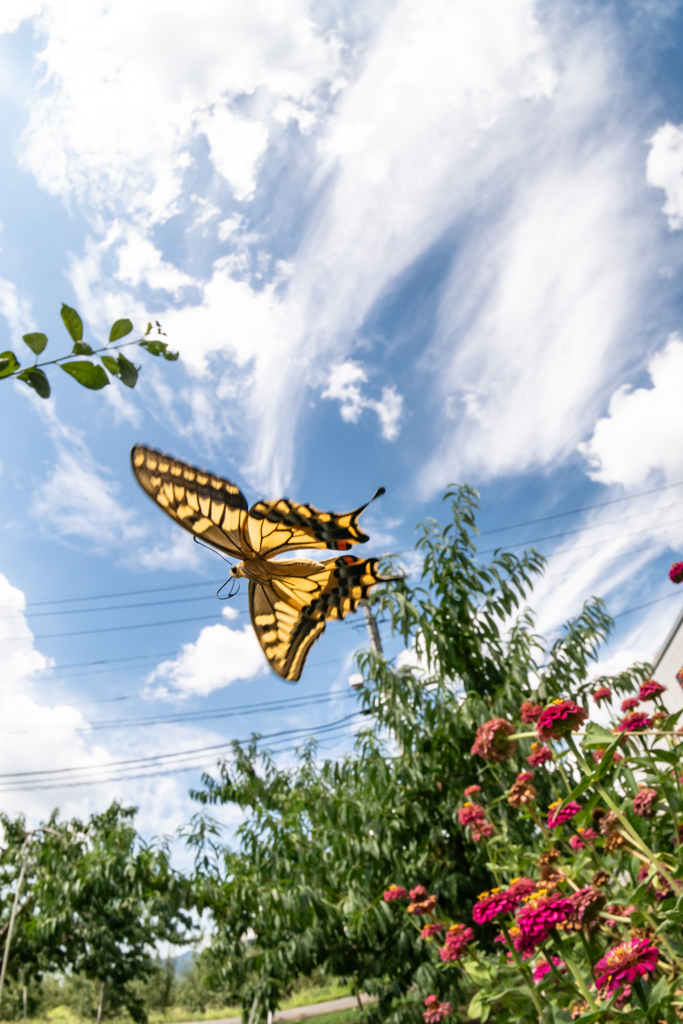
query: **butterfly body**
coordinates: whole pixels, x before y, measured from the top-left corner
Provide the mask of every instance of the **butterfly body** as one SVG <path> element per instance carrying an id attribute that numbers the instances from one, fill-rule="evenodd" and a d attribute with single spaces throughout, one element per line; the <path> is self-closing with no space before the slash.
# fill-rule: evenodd
<path id="1" fill-rule="evenodd" d="M 130 455 L 136 480 L 158 505 L 185 530 L 240 562 L 231 568 L 231 577 L 249 579 L 249 606 L 253 629 L 274 672 L 291 681 L 299 680 L 309 649 L 325 628 L 326 620 L 341 619 L 354 610 L 374 585 L 389 580 L 377 574 L 377 558 L 359 559 L 346 555 L 326 560 L 277 558 L 282 552 L 314 548 L 344 551 L 369 539 L 357 526 L 357 520 L 367 504 L 345 514 L 323 512 L 310 505 L 298 504 L 286 499 L 256 502 L 250 510 L 240 489 L 229 481 L 145 446 L 136 446 Z M 385 493 L 382 487 L 373 497 Z"/>

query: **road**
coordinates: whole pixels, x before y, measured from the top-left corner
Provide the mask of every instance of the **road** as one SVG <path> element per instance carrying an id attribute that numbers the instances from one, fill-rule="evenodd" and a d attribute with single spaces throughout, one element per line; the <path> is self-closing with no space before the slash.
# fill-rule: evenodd
<path id="1" fill-rule="evenodd" d="M 356 996 L 347 996 L 314 1004 L 277 1011 L 273 1017 L 274 1024 L 281 1021 L 295 1022 L 320 1015 L 356 1007 L 358 1002 Z M 242 1024 L 242 1017 L 233 1017 L 204 1022 L 204 1024 Z M 363 1005 L 376 1001 L 371 997 L 363 995 L 361 998 Z M 186 1024 L 196 1024 L 196 1022 L 186 1022 Z"/>

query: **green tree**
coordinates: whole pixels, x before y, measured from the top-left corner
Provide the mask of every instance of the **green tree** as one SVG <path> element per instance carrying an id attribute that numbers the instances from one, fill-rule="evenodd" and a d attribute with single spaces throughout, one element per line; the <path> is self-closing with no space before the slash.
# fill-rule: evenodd
<path id="1" fill-rule="evenodd" d="M 244 813 L 236 850 L 219 842 L 217 827 L 204 812 L 196 817 L 187 838 L 195 850 L 199 906 L 210 908 L 215 928 L 209 956 L 217 973 L 238 995 L 252 1021 L 275 1009 L 296 978 L 320 966 L 380 999 L 370 1017 L 421 1022 L 420 993 L 434 991 L 437 962 L 406 914 L 397 916 L 381 894 L 392 883 L 408 887 L 424 881 L 437 896 L 443 913 L 459 920 L 467 916 L 478 893 L 495 885 L 491 863 L 504 855 L 495 842 L 473 846 L 456 818 L 464 787 L 479 783 L 500 807 L 507 843 L 518 849 L 529 847 L 537 826 L 532 819 L 506 813 L 505 795 L 530 750 L 529 740 L 521 740 L 516 757 L 504 764 L 473 758 L 470 751 L 478 724 L 494 716 L 518 715 L 520 703 L 534 692 L 545 701 L 565 692 L 586 702 L 588 669 L 611 625 L 601 601 L 591 600 L 552 643 L 535 635 L 532 616 L 525 604 L 544 559 L 533 551 L 520 556 L 500 551 L 484 566 L 475 557 L 477 495 L 465 486 L 447 493 L 453 518 L 444 528 L 431 519 L 422 526 L 417 546 L 424 559 L 421 585 L 401 582 L 377 600 L 398 636 L 423 660 L 424 670 L 402 667 L 366 650 L 358 658 L 366 682 L 358 697 L 368 725 L 358 733 L 355 752 L 341 760 L 319 763 L 313 743 L 303 750 L 295 767 L 281 770 L 255 740 L 246 746 L 234 745 L 234 761 L 221 764 L 218 779 L 207 778 L 194 797 L 204 805 L 233 803 Z M 647 671 L 642 666 L 620 682 L 626 688 Z"/>
<path id="2" fill-rule="evenodd" d="M 154 962 L 151 952 L 158 941 L 182 943 L 192 937 L 189 913 L 192 903 L 191 889 L 185 879 L 170 867 L 168 849 L 163 845 L 143 843 L 132 824 L 137 809 L 114 804 L 102 814 L 93 814 L 88 821 L 57 822 L 56 811 L 49 821 L 49 831 L 42 832 L 22 851 L 25 833 L 24 820 L 1 817 L 7 841 L 0 867 L 0 885 L 4 925 L 8 920 L 23 857 L 27 858 L 25 883 L 8 962 L 8 973 L 15 978 L 58 970 L 67 971 L 98 983 L 98 1005 L 91 1007 L 93 1014 L 111 1014 L 124 1005 L 136 1022 L 147 1019 L 143 999 L 132 983 L 153 974 Z"/>

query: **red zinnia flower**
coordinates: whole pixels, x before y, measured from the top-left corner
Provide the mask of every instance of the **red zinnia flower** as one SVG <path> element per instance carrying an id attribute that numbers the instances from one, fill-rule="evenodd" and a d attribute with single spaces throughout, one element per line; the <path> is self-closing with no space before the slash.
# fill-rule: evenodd
<path id="1" fill-rule="evenodd" d="M 611 696 L 611 692 L 609 688 L 605 686 L 600 687 L 593 692 L 593 699 L 598 705 L 603 700 L 609 699 Z"/>
<path id="2" fill-rule="evenodd" d="M 632 697 L 626 699 L 622 701 L 621 708 L 622 714 L 630 711 L 637 707 L 640 702 L 639 698 Z"/>
<path id="3" fill-rule="evenodd" d="M 615 947 L 596 963 L 594 969 L 597 989 L 604 987 L 609 996 L 622 985 L 629 984 L 654 970 L 658 960 L 658 949 L 645 938 L 633 938 Z"/>
<path id="4" fill-rule="evenodd" d="M 522 907 L 518 910 L 516 920 L 521 933 L 530 941 L 534 941 L 538 944 L 545 940 L 550 929 L 562 923 L 572 915 L 574 909 L 572 900 L 557 893 L 548 894 L 546 890 L 539 890 L 537 894 L 527 899 Z"/>
<path id="5" fill-rule="evenodd" d="M 425 998 L 424 1003 L 427 1008 L 423 1012 L 423 1018 L 426 1024 L 438 1024 L 445 1017 L 449 1016 L 452 1011 L 450 1002 L 439 1002 L 437 995 L 430 995 Z"/>
<path id="6" fill-rule="evenodd" d="M 537 724 L 537 733 L 542 742 L 551 739 L 559 739 L 566 733 L 578 730 L 588 716 L 587 712 L 571 699 L 563 700 L 558 699 L 546 707 L 539 717 Z"/>
<path id="7" fill-rule="evenodd" d="M 467 801 L 462 808 L 458 809 L 457 813 L 459 822 L 464 827 L 471 825 L 476 825 L 485 821 L 485 811 L 481 806 Z"/>
<path id="8" fill-rule="evenodd" d="M 472 826 L 471 837 L 473 842 L 478 842 L 484 839 L 488 839 L 495 834 L 495 829 L 492 824 L 484 822 L 485 823 L 478 823 Z"/>
<path id="9" fill-rule="evenodd" d="M 540 715 L 543 709 L 542 705 L 536 704 L 529 701 L 524 701 L 520 708 L 520 718 L 526 725 L 536 721 Z"/>
<path id="10" fill-rule="evenodd" d="M 473 920 L 479 925 L 494 920 L 500 913 L 513 913 L 519 902 L 518 898 L 507 890 L 502 890 L 497 888 L 480 894 L 473 908 L 472 913 Z"/>
<path id="11" fill-rule="evenodd" d="M 517 747 L 517 741 L 508 739 L 515 731 L 514 727 L 504 719 L 498 718 L 493 718 L 480 726 L 477 730 L 474 743 L 470 753 L 478 755 L 487 760 L 502 762 L 510 758 L 514 753 Z"/>
<path id="12" fill-rule="evenodd" d="M 538 767 L 544 764 L 545 762 L 553 760 L 553 754 L 549 747 L 537 743 L 531 744 L 531 754 L 526 758 L 527 762 L 533 767 Z"/>
<path id="13" fill-rule="evenodd" d="M 671 565 L 669 572 L 669 579 L 676 584 L 683 582 L 683 562 L 676 562 Z"/>
<path id="14" fill-rule="evenodd" d="M 653 679 L 642 681 L 639 692 L 639 699 L 642 701 L 652 700 L 665 691 L 666 687 L 665 687 Z"/>
<path id="15" fill-rule="evenodd" d="M 554 828 L 558 827 L 576 815 L 583 808 L 575 801 L 571 801 L 562 809 L 555 813 L 555 808 L 558 808 L 562 802 L 560 799 L 552 803 L 548 809 L 548 813 L 547 824 L 549 828 Z"/>
<path id="16" fill-rule="evenodd" d="M 619 732 L 630 732 L 648 729 L 652 726 L 652 721 L 645 712 L 639 712 L 633 711 L 626 715 L 616 727 Z"/>
<path id="17" fill-rule="evenodd" d="M 464 791 L 464 796 L 469 797 L 474 795 L 480 792 L 482 787 L 476 784 L 467 787 Z"/>
<path id="18" fill-rule="evenodd" d="M 406 896 L 406 891 L 404 887 L 393 884 L 384 892 L 383 897 L 386 902 L 390 902 L 394 900 L 402 898 Z"/>
<path id="19" fill-rule="evenodd" d="M 659 799 L 659 795 L 658 791 L 643 784 L 640 784 L 638 793 L 633 800 L 633 809 L 640 817 L 649 819 L 653 817 L 654 809 L 653 805 Z"/>
<path id="20" fill-rule="evenodd" d="M 534 983 L 537 983 L 543 979 L 551 970 L 551 966 L 547 959 L 543 959 L 536 964 L 533 973 L 533 979 Z M 553 956 L 552 959 L 553 964 L 564 974 L 566 971 L 566 964 L 557 957 Z"/>
<path id="21" fill-rule="evenodd" d="M 426 940 L 439 933 L 445 930 L 445 925 L 439 922 L 435 922 L 424 926 L 421 931 L 421 938 Z"/>
<path id="22" fill-rule="evenodd" d="M 469 941 L 473 939 L 474 935 L 473 930 L 469 927 L 462 924 L 456 924 L 450 927 L 445 937 L 445 944 L 439 951 L 440 958 L 443 962 L 458 960 Z"/>

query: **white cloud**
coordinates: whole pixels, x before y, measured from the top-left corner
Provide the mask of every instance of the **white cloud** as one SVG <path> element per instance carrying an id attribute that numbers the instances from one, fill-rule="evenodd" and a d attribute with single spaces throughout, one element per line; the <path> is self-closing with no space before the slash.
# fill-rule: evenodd
<path id="1" fill-rule="evenodd" d="M 626 385 L 617 389 L 612 396 L 607 415 L 598 420 L 589 441 L 578 446 L 592 467 L 591 478 L 604 483 L 620 483 L 628 486 L 642 482 L 656 469 L 672 482 L 683 478 L 683 452 L 679 440 L 683 433 L 683 404 L 681 400 L 681 388 L 683 384 L 683 338 L 677 333 L 670 336 L 665 347 L 651 358 L 648 367 L 653 387 L 633 390 Z"/>
<path id="2" fill-rule="evenodd" d="M 133 228 L 127 228 L 125 235 L 125 240 L 118 248 L 117 253 L 119 266 L 116 276 L 124 283 L 134 287 L 144 283 L 151 289 L 168 291 L 177 297 L 184 287 L 197 284 L 192 278 L 173 265 L 163 260 L 161 254 L 151 241 Z"/>
<path id="3" fill-rule="evenodd" d="M 256 184 L 256 167 L 268 144 L 268 131 L 264 124 L 241 117 L 225 107 L 217 107 L 199 119 L 198 123 L 206 136 L 209 143 L 211 158 L 216 169 L 229 183 L 237 200 L 244 200 L 252 197 Z"/>
<path id="4" fill-rule="evenodd" d="M 647 180 L 650 185 L 665 190 L 666 201 L 662 209 L 667 216 L 670 230 L 679 230 L 683 228 L 683 127 L 667 123 L 656 131 L 650 141 L 651 148 L 647 161 Z"/>
<path id="5" fill-rule="evenodd" d="M 163 569 L 170 570 L 196 570 L 201 568 L 203 563 L 198 546 L 193 541 L 192 537 L 185 532 L 175 527 L 170 533 L 168 541 L 149 548 L 142 546 L 135 551 L 132 557 L 136 565 L 141 566 L 149 570 Z"/>
<path id="6" fill-rule="evenodd" d="M 143 538 L 144 530 L 136 521 L 135 514 L 123 506 L 117 499 L 118 486 L 113 480 L 107 479 L 104 469 L 98 467 L 85 447 L 80 445 L 73 450 L 58 444 L 56 462 L 48 477 L 35 491 L 32 509 L 33 514 L 52 535 L 75 536 L 93 541 L 97 547 L 113 544 L 128 544 Z"/>
<path id="7" fill-rule="evenodd" d="M 372 410 L 378 415 L 383 437 L 387 440 L 395 440 L 399 433 L 399 425 L 403 410 L 403 399 L 393 386 L 383 388 L 381 400 L 375 400 L 364 397 L 359 385 L 367 382 L 367 375 L 359 365 L 349 361 L 333 367 L 330 373 L 327 387 L 322 393 L 321 398 L 337 400 L 341 403 L 340 412 L 344 422 L 357 423 L 364 408 Z"/>
<path id="8" fill-rule="evenodd" d="M 161 663 L 148 677 L 147 684 L 154 696 L 160 698 L 184 698 L 194 695 L 205 696 L 215 690 L 223 688 L 238 680 L 248 679 L 268 672 L 266 661 L 250 624 L 246 624 L 242 630 L 234 630 L 219 623 L 202 629 L 196 642 L 184 644 L 178 657 Z"/>
<path id="9" fill-rule="evenodd" d="M 0 278 L 0 311 L 7 321 L 13 346 L 17 349 L 16 354 L 22 363 L 21 348 L 23 348 L 22 335 L 35 330 L 35 322 L 32 316 L 30 300 L 20 295 L 15 284 L 7 279 Z"/>

